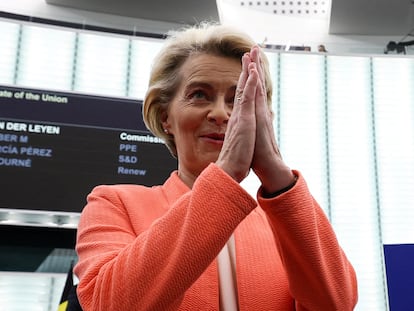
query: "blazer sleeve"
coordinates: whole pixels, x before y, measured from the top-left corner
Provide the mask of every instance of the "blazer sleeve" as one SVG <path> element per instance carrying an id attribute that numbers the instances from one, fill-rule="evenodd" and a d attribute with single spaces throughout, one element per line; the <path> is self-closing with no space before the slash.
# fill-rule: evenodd
<path id="1" fill-rule="evenodd" d="M 296 302 L 296 310 L 321 310 L 353 310 L 357 301 L 357 283 L 355 271 L 338 243 L 335 233 L 324 212 L 309 192 L 303 176 L 299 172 L 293 171 L 299 177 L 295 186 L 288 191 L 274 198 L 268 199 L 263 198 L 261 187 L 258 192 L 258 202 L 266 214 L 273 231 L 280 254 L 288 276 L 290 290 Z"/>
<path id="2" fill-rule="evenodd" d="M 115 310 L 173 310 L 178 307 L 185 293 L 215 258 L 239 223 L 257 206 L 257 202 L 235 182 L 215 165 L 211 164 L 204 170 L 195 183 L 192 190 L 184 194 L 159 217 L 152 216 L 155 205 L 165 205 L 165 197 L 158 186 L 156 192 L 145 187 L 139 187 L 138 194 L 131 196 L 129 190 L 122 186 L 97 186 L 88 197 L 87 204 L 82 213 L 78 229 L 76 248 L 79 260 L 74 270 L 79 279 L 78 296 L 84 311 Z M 141 213 L 142 224 L 131 223 L 131 213 Z"/>

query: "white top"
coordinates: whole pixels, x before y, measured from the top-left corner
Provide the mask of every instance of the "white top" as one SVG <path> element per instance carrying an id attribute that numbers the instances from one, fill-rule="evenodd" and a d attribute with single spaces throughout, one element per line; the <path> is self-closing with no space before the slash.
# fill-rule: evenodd
<path id="1" fill-rule="evenodd" d="M 235 248 L 235 244 L 233 235 L 232 234 L 229 240 L 220 252 L 217 258 L 218 260 L 219 283 L 220 299 L 220 311 L 238 311 L 237 287 L 236 276 L 236 265 Z"/>

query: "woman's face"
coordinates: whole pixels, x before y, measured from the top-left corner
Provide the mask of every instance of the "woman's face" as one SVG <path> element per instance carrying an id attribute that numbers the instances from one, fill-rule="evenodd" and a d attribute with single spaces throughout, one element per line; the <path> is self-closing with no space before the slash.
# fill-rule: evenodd
<path id="1" fill-rule="evenodd" d="M 168 130 L 169 134 L 173 135 L 177 150 L 179 176 L 191 187 L 196 178 L 209 163 L 216 161 L 222 147 L 227 124 L 233 107 L 234 97 L 238 79 L 241 72 L 241 62 L 234 59 L 206 54 L 197 54 L 189 57 L 180 69 L 180 83 L 175 96 L 170 103 L 167 113 L 163 122 L 163 127 Z"/>

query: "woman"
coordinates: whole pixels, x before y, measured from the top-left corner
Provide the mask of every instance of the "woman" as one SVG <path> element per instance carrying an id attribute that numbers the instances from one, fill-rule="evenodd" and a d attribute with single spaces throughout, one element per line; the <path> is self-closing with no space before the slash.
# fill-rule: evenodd
<path id="1" fill-rule="evenodd" d="M 79 276 L 78 295 L 84 310 L 315 310 L 353 310 L 357 300 L 356 277 L 353 269 L 339 245 L 332 228 L 321 209 L 312 197 L 301 174 L 289 168 L 282 160 L 274 135 L 270 106 L 272 92 L 266 57 L 249 37 L 232 29 L 217 25 L 203 25 L 178 32 L 169 39 L 155 61 L 143 107 L 145 123 L 154 134 L 164 139 L 171 152 L 178 160 L 178 168 L 163 185 L 150 188 L 136 185 L 98 186 L 89 196 L 78 227 L 77 251 L 80 259 L 74 271 Z M 255 201 L 239 184 L 252 169 L 262 183 Z"/>

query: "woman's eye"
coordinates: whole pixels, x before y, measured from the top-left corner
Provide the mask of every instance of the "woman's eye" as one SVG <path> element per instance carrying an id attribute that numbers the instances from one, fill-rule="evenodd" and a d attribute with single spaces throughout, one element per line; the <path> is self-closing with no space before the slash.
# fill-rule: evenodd
<path id="1" fill-rule="evenodd" d="M 202 91 L 200 90 L 198 90 L 196 91 L 191 94 L 191 98 L 196 99 L 204 99 L 206 98 L 206 94 Z"/>

